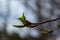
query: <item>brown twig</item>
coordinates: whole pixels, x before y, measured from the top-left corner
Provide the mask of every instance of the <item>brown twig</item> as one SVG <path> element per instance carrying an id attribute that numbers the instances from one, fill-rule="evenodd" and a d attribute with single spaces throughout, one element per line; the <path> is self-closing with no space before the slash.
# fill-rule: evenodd
<path id="1" fill-rule="evenodd" d="M 55 21 L 60 19 L 60 17 L 55 19 L 54 19 L 42 22 L 38 23 L 32 23 L 31 26 L 35 27 L 41 24 L 42 24 L 50 22 Z"/>
<path id="2" fill-rule="evenodd" d="M 19 25 L 13 25 L 16 27 L 25 27 L 26 26 L 35 27 L 42 24 L 50 22 L 55 21 L 60 19 L 60 17 L 55 19 L 54 19 L 42 22 L 38 23 L 32 23 L 26 20 L 27 21 L 22 23 L 25 24 L 23 26 Z"/>

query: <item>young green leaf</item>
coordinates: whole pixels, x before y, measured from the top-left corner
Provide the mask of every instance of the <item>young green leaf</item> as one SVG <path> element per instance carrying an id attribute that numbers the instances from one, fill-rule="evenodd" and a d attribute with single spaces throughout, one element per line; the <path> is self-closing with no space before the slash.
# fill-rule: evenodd
<path id="1" fill-rule="evenodd" d="M 27 19 L 25 18 L 24 14 L 23 12 L 23 16 L 17 19 L 23 22 Z"/>
<path id="2" fill-rule="evenodd" d="M 14 25 L 12 26 L 20 28 L 25 27 L 24 25 Z"/>

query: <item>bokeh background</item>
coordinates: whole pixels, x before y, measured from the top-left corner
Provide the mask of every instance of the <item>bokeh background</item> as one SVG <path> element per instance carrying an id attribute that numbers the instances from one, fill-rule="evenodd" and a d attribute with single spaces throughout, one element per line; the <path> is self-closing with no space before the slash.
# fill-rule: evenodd
<path id="1" fill-rule="evenodd" d="M 39 30 L 46 27 L 51 29 L 55 31 L 50 35 L 48 36 L 47 37 L 45 40 L 60 40 L 60 30 L 55 30 L 57 26 L 57 22 L 58 24 L 59 20 L 58 21 L 50 22 L 40 25 L 34 28 L 25 27 L 23 28 L 19 28 L 13 27 L 13 25 L 20 24 L 22 24 L 21 21 L 17 20 L 17 18 L 21 17 L 23 14 L 23 12 L 27 20 L 33 23 L 37 23 L 49 20 L 54 19 L 58 17 L 60 17 L 60 0 L 0 0 L 0 40 L 40 40 L 41 35 L 40 31 L 42 30 Z"/>

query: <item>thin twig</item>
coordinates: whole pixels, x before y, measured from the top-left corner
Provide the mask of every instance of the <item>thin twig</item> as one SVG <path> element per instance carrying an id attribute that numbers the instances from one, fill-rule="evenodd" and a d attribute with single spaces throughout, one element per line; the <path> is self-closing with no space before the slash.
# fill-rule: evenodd
<path id="1" fill-rule="evenodd" d="M 17 25 L 13 25 L 16 27 L 25 27 L 26 26 L 35 27 L 42 24 L 50 22 L 55 21 L 60 19 L 60 17 L 55 19 L 54 19 L 42 22 L 38 23 L 31 23 L 28 21 L 27 20 L 25 24 L 27 24 L 22 26 L 20 25 L 21 26 Z"/>
<path id="2" fill-rule="evenodd" d="M 54 19 L 42 22 L 38 23 L 32 23 L 31 25 L 34 27 L 38 26 L 38 25 L 50 22 L 55 21 L 60 19 L 60 17 L 55 19 Z"/>

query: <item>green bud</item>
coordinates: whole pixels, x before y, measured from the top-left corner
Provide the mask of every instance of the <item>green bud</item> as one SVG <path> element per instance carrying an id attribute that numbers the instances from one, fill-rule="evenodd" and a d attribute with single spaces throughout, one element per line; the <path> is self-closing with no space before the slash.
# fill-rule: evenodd
<path id="1" fill-rule="evenodd" d="M 59 24 L 58 22 L 57 27 L 60 28 L 60 23 Z"/>
<path id="2" fill-rule="evenodd" d="M 23 22 L 27 19 L 25 18 L 24 14 L 23 12 L 23 16 L 17 19 Z"/>
<path id="3" fill-rule="evenodd" d="M 51 30 L 47 28 L 45 29 L 40 33 L 44 34 L 48 34 L 50 31 Z"/>

